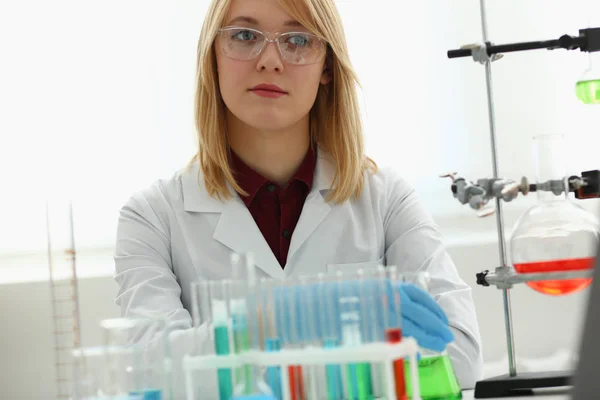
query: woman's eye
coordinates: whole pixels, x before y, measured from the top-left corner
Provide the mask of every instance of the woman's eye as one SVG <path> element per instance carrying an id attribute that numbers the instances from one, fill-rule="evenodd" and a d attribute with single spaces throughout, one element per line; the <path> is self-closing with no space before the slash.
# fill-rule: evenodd
<path id="1" fill-rule="evenodd" d="M 233 34 L 233 38 L 237 40 L 244 41 L 255 40 L 256 38 L 255 34 L 252 32 L 248 30 L 243 30 L 237 32 Z"/>
<path id="2" fill-rule="evenodd" d="M 293 45 L 302 47 L 306 46 L 310 43 L 310 39 L 308 36 L 302 35 L 293 35 L 288 39 L 288 43 Z"/>

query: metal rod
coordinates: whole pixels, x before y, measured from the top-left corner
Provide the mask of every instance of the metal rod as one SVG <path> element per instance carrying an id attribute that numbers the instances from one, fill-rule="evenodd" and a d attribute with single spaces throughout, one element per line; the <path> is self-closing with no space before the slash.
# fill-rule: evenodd
<path id="1" fill-rule="evenodd" d="M 534 281 L 556 280 L 575 279 L 587 279 L 592 278 L 593 273 L 593 269 L 585 269 L 587 270 L 582 270 L 558 272 L 534 273 L 526 273 L 526 274 L 510 272 L 511 273 L 491 273 L 485 276 L 485 282 L 491 285 L 511 285 Z"/>
<path id="2" fill-rule="evenodd" d="M 585 47 L 587 41 L 587 37 L 572 37 L 565 34 L 562 38 L 550 40 L 514 43 L 499 45 L 491 45 L 487 46 L 486 50 L 488 57 L 496 54 L 543 49 L 552 50 L 561 48 L 571 50 Z M 454 58 L 469 57 L 473 54 L 471 49 L 456 49 L 454 50 L 449 50 L 447 53 L 448 58 Z"/>
<path id="3" fill-rule="evenodd" d="M 492 82 L 491 60 L 488 59 L 485 65 L 487 94 L 491 144 L 493 171 L 494 178 L 499 178 L 498 152 L 496 139 L 495 118 L 493 99 Z M 516 376 L 516 368 L 511 306 L 509 289 L 503 288 L 503 302 L 505 317 L 505 323 L 510 376 Z M 496 197 L 496 217 L 497 225 L 500 263 L 503 267 L 507 267 L 506 256 L 506 246 L 504 232 L 504 226 L 501 200 Z M 480 0 L 481 19 L 483 38 L 484 43 L 488 41 L 488 33 L 485 0 Z"/>

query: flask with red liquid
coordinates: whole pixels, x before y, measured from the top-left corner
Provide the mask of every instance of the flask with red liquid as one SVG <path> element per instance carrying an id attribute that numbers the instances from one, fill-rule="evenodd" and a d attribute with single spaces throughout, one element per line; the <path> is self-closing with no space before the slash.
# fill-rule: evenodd
<path id="1" fill-rule="evenodd" d="M 513 231 L 510 244 L 511 260 L 515 270 L 519 273 L 560 272 L 593 268 L 599 236 L 598 223 L 594 215 L 575 204 L 568 197 L 568 186 L 564 156 L 564 141 L 562 135 L 542 135 L 534 138 L 534 146 L 537 169 L 537 189 L 538 203 L 525 212 L 518 220 Z M 533 289 L 544 294 L 557 296 L 571 293 L 581 290 L 589 285 L 591 279 L 584 278 L 580 279 L 552 280 L 526 282 Z"/>

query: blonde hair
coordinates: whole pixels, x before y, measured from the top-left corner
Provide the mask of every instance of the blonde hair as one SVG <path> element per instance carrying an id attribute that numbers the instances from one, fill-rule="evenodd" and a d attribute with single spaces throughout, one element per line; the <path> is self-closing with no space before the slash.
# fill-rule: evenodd
<path id="1" fill-rule="evenodd" d="M 328 85 L 320 85 L 315 102 L 310 112 L 310 128 L 311 142 L 330 155 L 335 163 L 335 175 L 326 200 L 341 203 L 352 197 L 358 198 L 364 184 L 365 171 L 376 172 L 377 166 L 374 161 L 364 155 L 364 146 L 356 86 L 360 84 L 351 65 L 341 20 L 333 0 L 277 0 L 287 13 L 300 22 L 304 27 L 328 42 L 327 56 L 332 78 Z M 227 142 L 225 105 L 220 95 L 214 42 L 228 11 L 231 0 L 213 0 L 206 15 L 198 43 L 197 54 L 197 86 L 195 100 L 195 117 L 198 145 L 198 151 L 188 166 L 198 160 L 207 190 L 212 197 L 227 199 L 232 196 L 227 187 L 228 182 L 240 195 L 247 195 L 235 180 L 229 162 L 229 146 Z"/>

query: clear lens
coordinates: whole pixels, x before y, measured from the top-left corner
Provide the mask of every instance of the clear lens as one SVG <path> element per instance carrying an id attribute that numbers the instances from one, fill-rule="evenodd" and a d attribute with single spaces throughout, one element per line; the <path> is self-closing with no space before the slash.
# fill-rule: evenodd
<path id="1" fill-rule="evenodd" d="M 221 30 L 218 39 L 219 47 L 224 56 L 239 60 L 250 60 L 257 56 L 260 52 L 266 37 L 261 32 L 246 28 L 226 28 Z"/>
<path id="2" fill-rule="evenodd" d="M 257 30 L 246 28 L 225 28 L 220 31 L 217 39 L 217 43 L 222 54 L 230 58 L 238 60 L 250 60 L 255 58 L 259 55 L 265 44 L 266 40 L 265 34 Z M 325 44 L 322 40 L 313 34 L 301 32 L 290 32 L 279 35 L 277 43 L 281 54 L 286 61 L 292 64 L 310 64 L 318 62 L 326 49 Z"/>
<path id="3" fill-rule="evenodd" d="M 293 64 L 311 64 L 317 62 L 321 57 L 325 48 L 323 42 L 317 37 L 311 34 L 305 33 L 285 33 L 280 36 L 278 40 L 279 46 L 282 54 L 285 60 Z"/>

